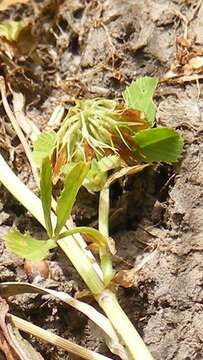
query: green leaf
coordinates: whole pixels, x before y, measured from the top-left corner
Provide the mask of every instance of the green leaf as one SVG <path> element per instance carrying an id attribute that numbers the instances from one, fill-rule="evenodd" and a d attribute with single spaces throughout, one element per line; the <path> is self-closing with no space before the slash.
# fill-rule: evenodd
<path id="1" fill-rule="evenodd" d="M 42 162 L 41 172 L 40 181 L 40 191 L 43 210 L 46 228 L 49 238 L 51 238 L 53 234 L 53 231 L 51 219 L 51 211 L 52 191 L 52 171 L 51 164 L 48 156 Z"/>
<path id="2" fill-rule="evenodd" d="M 108 286 L 111 281 L 113 278 L 115 274 L 115 271 L 113 270 L 112 263 L 112 259 L 111 255 L 108 250 L 109 249 L 105 249 L 105 253 L 103 255 L 100 251 L 101 266 L 103 274 L 104 282 L 105 286 Z"/>
<path id="3" fill-rule="evenodd" d="M 118 155 L 108 155 L 110 156 L 105 156 L 100 160 L 98 161 L 98 165 L 99 169 L 103 172 L 107 172 L 108 171 L 119 167 L 120 165 L 120 159 Z"/>
<path id="4" fill-rule="evenodd" d="M 83 226 L 79 227 L 75 227 L 60 234 L 60 239 L 64 237 L 79 233 L 83 234 L 88 235 L 91 237 L 92 242 L 93 242 L 99 246 L 97 247 L 103 247 L 108 246 L 108 237 L 104 236 L 101 232 L 94 228 Z"/>
<path id="5" fill-rule="evenodd" d="M 107 180 L 107 175 L 108 171 L 117 168 L 119 168 L 120 164 L 120 159 L 118 155 L 111 155 L 107 156 L 104 156 L 101 160 L 97 161 L 96 159 L 92 159 L 91 164 L 91 166 L 83 183 L 83 185 L 88 191 L 97 192 L 101 190 L 104 186 Z"/>
<path id="6" fill-rule="evenodd" d="M 142 77 L 133 82 L 127 87 L 123 93 L 123 97 L 127 106 L 132 109 L 139 110 L 144 112 L 146 116 L 146 118 L 150 125 L 153 126 L 155 119 L 155 113 L 156 109 L 152 99 L 159 80 L 155 77 L 149 77 L 145 76 L 147 77 Z"/>
<path id="7" fill-rule="evenodd" d="M 28 26 L 28 22 L 24 20 L 20 21 L 5 20 L 0 23 L 0 37 L 5 37 L 8 41 L 12 41 L 17 42 L 20 34 L 23 29 Z"/>
<path id="8" fill-rule="evenodd" d="M 93 192 L 97 192 L 101 190 L 105 184 L 107 179 L 107 173 L 101 170 L 96 159 L 93 159 L 91 162 L 91 166 L 84 180 L 83 185 L 88 191 Z"/>
<path id="9" fill-rule="evenodd" d="M 80 188 L 81 187 L 89 168 L 89 164 L 82 162 L 76 164 L 75 165 L 68 173 L 65 178 L 63 191 L 61 193 L 60 197 L 57 202 L 56 212 L 57 218 L 57 222 L 55 231 L 55 235 L 58 236 L 62 228 L 65 224 L 70 215 L 78 192 Z"/>
<path id="10" fill-rule="evenodd" d="M 13 252 L 18 256 L 22 258 L 24 258 L 31 261 L 40 261 L 48 256 L 49 252 L 49 250 L 57 246 L 56 242 L 55 241 L 51 239 L 47 240 L 39 240 L 35 239 L 28 233 L 22 234 L 17 230 L 11 230 L 5 237 L 6 245 L 9 250 Z"/>
<path id="11" fill-rule="evenodd" d="M 163 128 L 155 128 L 153 129 L 149 129 L 143 130 L 134 135 L 134 139 L 136 143 L 139 147 L 141 156 L 145 162 L 161 162 L 173 163 L 177 161 L 180 157 L 182 153 L 183 149 L 183 140 L 181 136 L 173 129 Z"/>
<path id="12" fill-rule="evenodd" d="M 76 166 L 77 162 L 70 162 L 68 163 L 63 166 L 62 167 L 62 171 L 65 176 L 67 176 L 75 166 Z"/>
<path id="13" fill-rule="evenodd" d="M 50 132 L 45 132 L 39 135 L 37 139 L 34 143 L 33 147 L 34 147 L 33 155 L 33 159 L 37 166 L 41 167 L 43 159 L 51 155 L 52 152 L 56 143 L 56 133 L 53 131 L 48 131 Z"/>

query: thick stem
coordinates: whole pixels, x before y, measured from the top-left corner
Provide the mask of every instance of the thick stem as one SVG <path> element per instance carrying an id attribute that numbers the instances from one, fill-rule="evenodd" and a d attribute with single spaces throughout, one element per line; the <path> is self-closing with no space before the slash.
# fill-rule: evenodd
<path id="1" fill-rule="evenodd" d="M 87 257 L 78 245 L 72 236 L 69 236 L 62 239 L 58 240 L 58 244 L 70 260 L 90 290 L 93 294 L 99 294 L 104 289 L 104 285 L 98 276 L 91 263 Z"/>
<path id="2" fill-rule="evenodd" d="M 126 345 L 129 352 L 133 360 L 154 360 L 148 349 L 145 345 L 142 339 L 130 321 L 125 313 L 120 306 L 115 295 L 109 290 L 105 290 L 102 294 L 96 297 L 97 300 L 100 306 L 106 314 L 109 319 L 119 335 Z"/>

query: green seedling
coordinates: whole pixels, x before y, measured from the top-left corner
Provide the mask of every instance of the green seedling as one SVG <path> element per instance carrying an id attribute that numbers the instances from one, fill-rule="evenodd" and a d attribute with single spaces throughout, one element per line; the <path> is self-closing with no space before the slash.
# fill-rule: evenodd
<path id="1" fill-rule="evenodd" d="M 140 360 L 149 360 L 153 358 L 134 328 L 118 304 L 115 296 L 111 292 L 110 288 L 114 275 L 112 263 L 112 257 L 114 253 L 110 244 L 108 224 L 109 218 L 109 189 L 112 183 L 121 177 L 138 173 L 147 167 L 157 162 L 175 163 L 181 156 L 183 147 L 183 142 L 180 136 L 175 130 L 166 128 L 153 128 L 155 121 L 155 107 L 152 98 L 158 82 L 157 78 L 144 77 L 132 83 L 123 93 L 123 102 L 99 98 L 88 100 L 77 100 L 74 106 L 70 108 L 68 113 L 57 132 L 52 131 L 41 134 L 34 145 L 33 157 L 40 170 L 40 182 L 41 204 L 32 195 L 33 209 L 18 187 L 13 193 L 41 223 L 46 228 L 48 239 L 44 241 L 33 239 L 30 234 L 21 234 L 16 230 L 10 232 L 6 237 L 7 246 L 19 256 L 32 260 L 40 260 L 48 255 L 49 250 L 58 245 L 63 249 L 107 315 L 129 350 L 129 358 Z M 98 230 L 88 227 L 77 227 L 67 230 L 66 223 L 71 214 L 72 209 L 81 186 L 85 187 L 89 192 L 100 192 Z M 101 273 L 98 274 L 84 252 L 73 237 L 77 233 L 84 234 L 99 252 Z M 56 200 L 55 216 L 51 210 L 53 187 L 60 178 L 63 184 L 63 189 Z M 0 180 L 10 189 L 8 184 L 1 174 Z"/>

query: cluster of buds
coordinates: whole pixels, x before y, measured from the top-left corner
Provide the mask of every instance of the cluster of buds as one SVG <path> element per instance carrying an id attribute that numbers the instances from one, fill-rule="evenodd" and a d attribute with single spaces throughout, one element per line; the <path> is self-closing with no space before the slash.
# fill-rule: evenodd
<path id="1" fill-rule="evenodd" d="M 66 164 L 75 163 L 79 161 L 83 161 L 88 162 L 93 160 L 99 162 L 104 158 L 112 155 L 117 156 L 117 160 L 111 168 L 115 168 L 128 166 L 132 166 L 138 163 L 137 151 L 133 135 L 138 131 L 148 128 L 149 124 L 146 119 L 144 113 L 138 110 L 130 109 L 123 105 L 113 100 L 109 100 L 100 98 L 90 100 L 77 100 L 75 106 L 70 109 L 61 126 L 57 134 L 57 139 L 55 148 L 52 155 L 52 164 L 55 177 L 59 175 L 62 167 Z"/>

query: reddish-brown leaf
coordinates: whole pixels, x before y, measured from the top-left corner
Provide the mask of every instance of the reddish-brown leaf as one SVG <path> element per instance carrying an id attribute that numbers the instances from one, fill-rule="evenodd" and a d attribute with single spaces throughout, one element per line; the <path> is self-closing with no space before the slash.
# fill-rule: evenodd
<path id="1" fill-rule="evenodd" d="M 55 149 L 51 160 L 53 172 L 53 183 L 55 183 L 58 181 L 60 174 L 62 166 L 66 164 L 67 162 L 67 149 L 65 145 L 63 148 L 59 150 Z"/>
<path id="2" fill-rule="evenodd" d="M 92 159 L 94 155 L 94 151 L 90 145 L 86 142 L 85 141 L 84 148 L 86 161 L 90 161 Z"/>
<path id="3" fill-rule="evenodd" d="M 149 127 L 149 124 L 146 119 L 144 112 L 137 110 L 126 108 L 122 107 L 124 108 L 120 108 L 117 112 L 118 115 L 122 121 L 130 122 L 134 123 L 134 126 L 132 127 L 134 131 L 137 130 L 145 129 Z"/>

